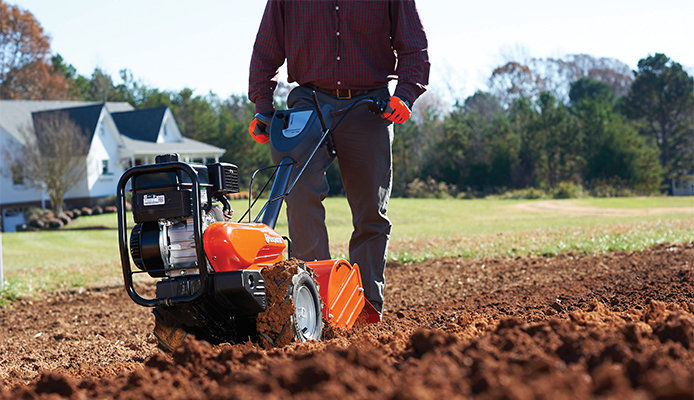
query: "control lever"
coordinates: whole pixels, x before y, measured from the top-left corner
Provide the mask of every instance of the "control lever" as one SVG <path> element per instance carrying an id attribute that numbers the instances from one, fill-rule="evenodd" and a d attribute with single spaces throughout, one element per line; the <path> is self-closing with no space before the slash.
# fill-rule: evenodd
<path id="1" fill-rule="evenodd" d="M 312 91 L 312 96 L 313 102 L 321 125 L 322 133 L 325 134 L 328 130 L 324 120 L 323 115 L 319 103 L 316 91 Z M 332 156 L 336 156 L 337 152 L 336 151 L 331 133 L 327 134 L 325 139 L 329 154 Z"/>

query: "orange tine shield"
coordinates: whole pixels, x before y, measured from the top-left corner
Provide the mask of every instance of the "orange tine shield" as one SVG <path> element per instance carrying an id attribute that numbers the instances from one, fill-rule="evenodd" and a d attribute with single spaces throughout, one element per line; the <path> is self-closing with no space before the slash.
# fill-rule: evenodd
<path id="1" fill-rule="evenodd" d="M 333 326 L 345 329 L 351 328 L 364 308 L 365 301 L 360 273 L 357 265 L 352 265 L 344 260 L 325 260 L 306 263 L 313 269 L 319 288 L 319 293 L 323 302 L 323 317 Z"/>

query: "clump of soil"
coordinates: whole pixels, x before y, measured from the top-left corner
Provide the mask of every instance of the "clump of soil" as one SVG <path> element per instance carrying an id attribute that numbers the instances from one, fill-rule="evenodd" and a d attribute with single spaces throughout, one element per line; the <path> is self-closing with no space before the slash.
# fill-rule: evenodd
<path id="1" fill-rule="evenodd" d="M 289 293 L 289 288 L 292 282 L 292 278 L 304 264 L 300 260 L 290 259 L 262 269 L 261 273 L 265 281 L 266 291 L 266 310 L 257 315 L 257 328 L 260 345 L 264 348 L 280 347 L 285 346 L 292 342 L 294 338 L 294 333 L 291 325 L 293 316 L 295 312 L 295 308 Z"/>

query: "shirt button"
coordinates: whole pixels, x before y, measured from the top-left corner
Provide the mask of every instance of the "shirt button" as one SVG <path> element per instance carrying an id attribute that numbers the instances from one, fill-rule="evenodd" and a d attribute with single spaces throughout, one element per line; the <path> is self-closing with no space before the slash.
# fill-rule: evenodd
<path id="1" fill-rule="evenodd" d="M 340 32 L 338 32 L 340 31 L 336 32 L 336 36 L 340 36 Z"/>
<path id="2" fill-rule="evenodd" d="M 336 57 L 337 61 L 340 61 L 341 57 L 339 56 Z"/>
<path id="3" fill-rule="evenodd" d="M 340 85 L 342 84 L 341 81 L 337 81 L 337 84 Z"/>
<path id="4" fill-rule="evenodd" d="M 335 6 L 335 9 L 336 11 L 339 10 L 339 6 Z"/>

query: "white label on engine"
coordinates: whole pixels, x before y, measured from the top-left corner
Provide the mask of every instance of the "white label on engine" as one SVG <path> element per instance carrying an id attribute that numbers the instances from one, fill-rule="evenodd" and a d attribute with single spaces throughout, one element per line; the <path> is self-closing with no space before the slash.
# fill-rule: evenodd
<path id="1" fill-rule="evenodd" d="M 162 195 L 150 194 L 145 194 L 143 198 L 143 202 L 144 206 L 148 206 L 163 205 L 165 204 L 165 197 L 162 193 Z"/>
<path id="2" fill-rule="evenodd" d="M 267 234 L 264 234 L 265 239 L 267 244 L 272 243 L 279 244 L 283 243 L 282 239 L 277 237 L 271 236 Z"/>
<path id="3" fill-rule="evenodd" d="M 207 203 L 208 199 L 207 191 L 206 188 L 202 188 L 200 194 L 201 194 L 200 199 L 201 204 L 203 203 Z"/>

